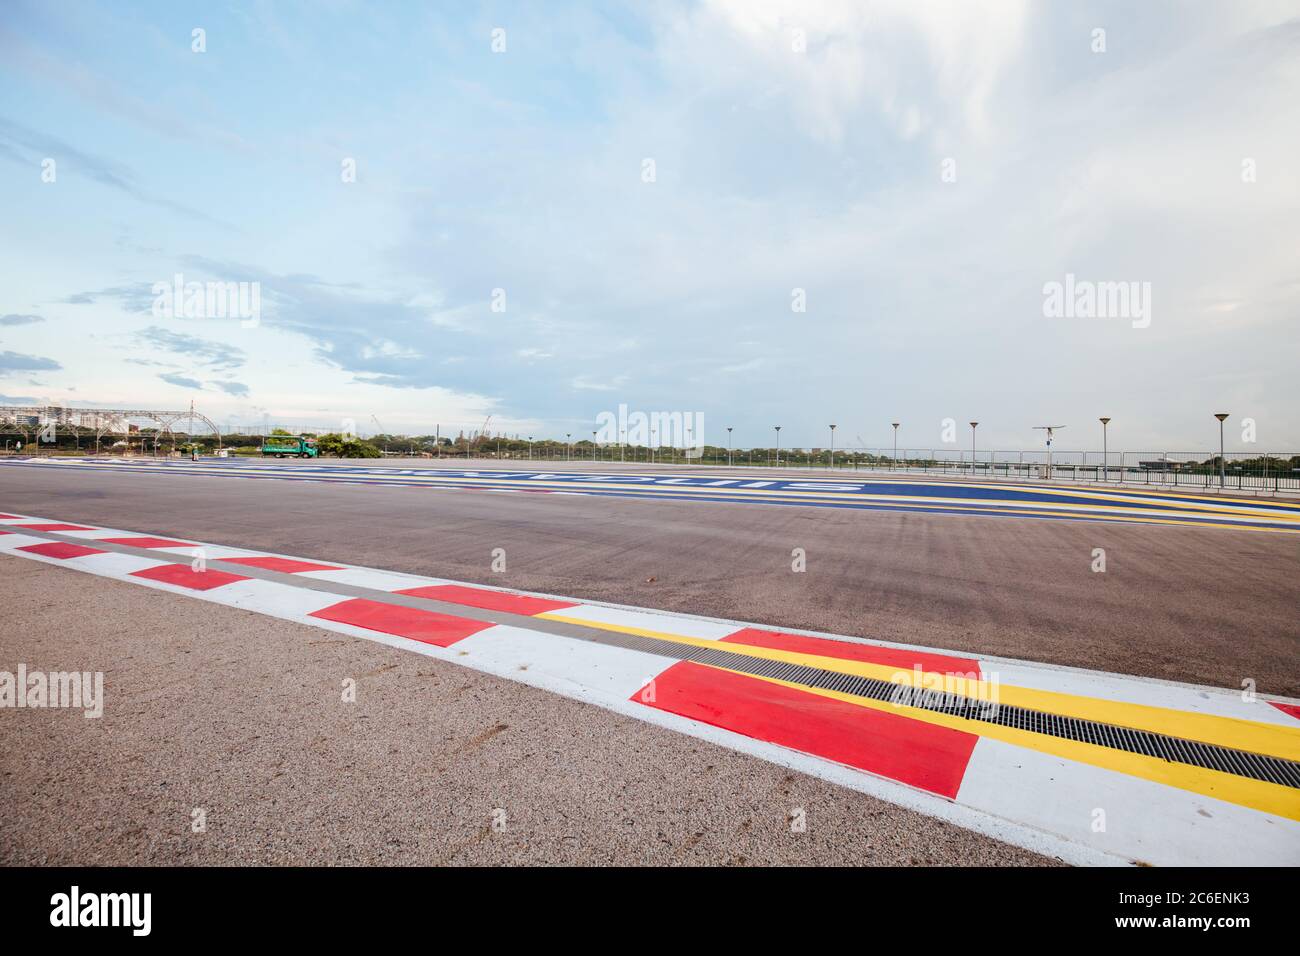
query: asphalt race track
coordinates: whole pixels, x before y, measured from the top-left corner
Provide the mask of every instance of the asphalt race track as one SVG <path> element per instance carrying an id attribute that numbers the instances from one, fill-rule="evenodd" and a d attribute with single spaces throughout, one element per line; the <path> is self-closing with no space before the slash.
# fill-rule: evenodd
<path id="1" fill-rule="evenodd" d="M 192 470 L 186 461 L 159 475 L 152 464 L 98 466 L 0 463 L 3 508 L 80 520 L 488 584 L 700 614 L 1227 687 L 1252 679 L 1259 689 L 1300 697 L 1296 609 L 1298 545 L 1289 533 L 1097 520 L 1043 520 L 1036 516 L 981 516 L 787 506 L 737 507 L 729 502 L 637 499 L 618 495 L 527 493 L 512 489 L 442 487 L 435 481 L 393 484 L 375 477 L 383 471 L 442 474 L 435 464 L 330 463 L 341 475 L 336 480 L 279 480 L 303 467 L 296 461 L 221 465 L 218 474 L 266 474 L 265 480 L 233 480 Z M 1245 507 L 1296 507 L 1290 500 L 1248 499 Z M 793 574 L 791 551 L 804 548 L 807 571 Z M 506 571 L 491 570 L 493 548 L 507 551 Z M 1105 550 L 1105 573 L 1093 572 L 1098 547 Z M 680 469 L 660 469 L 661 477 L 680 476 Z"/>
<path id="2" fill-rule="evenodd" d="M 452 465 L 415 468 L 316 463 L 272 464 L 244 459 L 184 460 L 11 458 L 2 462 L 12 467 L 89 468 L 130 473 L 228 477 L 257 480 L 383 485 L 418 488 L 542 492 L 642 499 L 800 506 L 936 514 L 1024 517 L 1064 520 L 1120 521 L 1140 524 L 1203 525 L 1284 533 L 1300 533 L 1300 502 L 1159 490 L 1131 485 L 1082 490 L 1051 486 L 904 477 L 867 477 L 859 481 L 852 471 L 826 478 L 804 475 L 725 474 L 702 467 L 642 472 L 627 468 L 594 467 L 579 472 L 566 465 L 563 470 L 459 469 Z"/>
<path id="3" fill-rule="evenodd" d="M 1175 717 L 1138 727 L 1283 761 L 1259 780 L 1289 779 L 1300 677 L 1296 616 L 1299 507 L 1295 501 L 1123 488 L 1037 486 L 901 476 L 572 465 L 548 471 L 441 463 L 11 460 L 0 461 L 0 508 L 9 518 L 0 566 L 26 597 L 12 610 L 2 649 L 8 657 L 116 672 L 131 729 L 99 739 L 102 788 L 133 806 L 125 833 L 100 860 L 314 861 L 345 860 L 661 862 L 1096 862 L 1051 843 L 969 822 L 871 783 L 882 776 L 985 810 L 1011 738 L 967 751 L 950 793 L 927 767 L 846 755 L 824 739 L 786 739 L 763 723 L 789 700 L 751 701 L 746 678 L 734 687 L 663 650 L 664 722 L 617 703 L 654 675 L 631 665 L 613 697 L 574 675 L 572 660 L 482 658 L 477 625 L 410 664 L 407 633 L 368 645 L 369 620 L 321 606 L 306 616 L 239 598 L 247 573 L 222 563 L 198 584 L 184 582 L 194 548 L 238 562 L 283 554 L 315 564 L 306 576 L 352 575 L 344 604 L 390 600 L 392 573 L 419 577 L 415 591 L 475 585 L 564 597 L 537 619 L 490 620 L 501 634 L 539 628 L 588 647 L 593 627 L 625 633 L 641 607 L 675 615 L 638 638 L 682 643 L 704 638 L 787 664 L 838 658 L 840 641 L 869 640 L 868 669 L 899 644 L 927 649 L 923 660 L 974 662 L 977 674 L 1006 670 L 1033 706 L 1055 713 L 1046 693 L 1094 696 L 1102 724 L 1126 721 L 1107 700 L 1161 701 Z M 93 796 L 35 785 L 64 736 L 54 720 L 24 725 L 25 757 L 7 756 L 3 788 L 25 794 L 26 810 L 0 830 L 5 859 L 46 861 L 95 842 L 86 830 L 55 840 L 59 820 L 81 814 L 105 827 Z M 1236 813 L 1293 815 L 1291 792 L 1214 776 L 1167 780 L 1163 770 L 1135 770 L 1105 758 L 1078 765 L 1213 802 L 1221 829 Z M 451 836 L 403 850 L 374 849 L 378 817 L 400 812 L 402 775 L 420 774 L 411 747 L 440 769 L 417 789 L 458 821 Z M 196 777 L 243 823 L 218 847 L 173 839 L 152 818 L 196 804 L 196 795 L 159 800 L 156 786 L 194 788 Z M 1215 841 L 1171 829 L 1167 847 L 1122 844 L 1101 847 L 1121 860 L 1224 863 Z M 367 725 L 342 729 L 311 686 L 332 686 L 364 664 Z M 223 751 L 229 768 L 205 770 L 169 747 L 170 762 L 147 743 L 160 728 L 181 718 L 208 759 Z M 789 843 L 788 815 L 816 806 L 812 819 L 852 819 L 858 852 L 835 839 Z M 481 827 L 482 803 L 514 806 L 534 826 L 534 840 L 497 841 Z M 264 696 L 278 667 L 301 678 L 279 711 L 261 699 L 236 705 L 212 691 L 244 682 Z M 307 782 L 355 758 L 364 746 L 370 782 L 341 784 L 332 798 Z M 266 795 L 301 801 L 315 822 L 300 836 L 265 831 L 279 812 Z M 737 716 L 706 719 L 723 737 L 671 723 L 704 719 L 694 696 L 734 693 Z M 1261 724 L 1250 706 L 1242 687 L 1277 701 Z M 336 837 L 321 842 L 325 801 L 337 802 Z M 867 771 L 860 780 L 809 762 L 818 756 Z M 1020 818 L 1074 847 L 1066 824 L 1032 820 Z M 789 759 L 744 744 L 752 738 L 794 749 Z M 1243 720 L 1239 725 L 1195 731 L 1199 720 Z M 317 723 L 349 738 L 328 740 L 310 730 Z M 317 754 L 325 769 L 302 762 L 302 746 Z M 302 581 L 268 581 L 291 596 Z M 415 745 L 402 720 L 426 727 Z M 933 733 L 987 734 L 964 725 Z M 1055 665 L 1100 672 L 1071 677 Z M 1216 715 L 1194 718 L 1206 699 Z M 797 683 L 786 692 L 823 694 Z M 1186 803 L 1193 824 L 1203 804 Z"/>

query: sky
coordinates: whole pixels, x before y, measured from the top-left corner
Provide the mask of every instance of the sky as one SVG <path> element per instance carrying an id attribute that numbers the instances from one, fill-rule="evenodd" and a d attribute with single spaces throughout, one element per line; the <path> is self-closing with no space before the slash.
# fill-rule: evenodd
<path id="1" fill-rule="evenodd" d="M 199 409 L 225 426 L 272 424 L 412 433 L 489 431 L 552 438 L 589 435 L 600 413 L 628 409 L 701 415 L 706 442 L 767 446 L 826 446 L 831 422 L 839 445 L 888 446 L 897 420 L 901 447 L 941 447 L 947 419 L 964 445 L 974 419 L 983 448 L 1040 448 L 1039 424 L 1065 424 L 1056 448 L 1099 449 L 1105 414 L 1111 450 L 1188 451 L 1218 447 L 1216 412 L 1228 412 L 1228 449 L 1300 452 L 1300 2 L 899 2 L 409 3 L 389 2 L 109 3 L 0 1 L 0 403 Z M 166 291 L 181 283 L 241 283 L 258 294 L 256 316 L 181 306 Z M 1051 308 L 1050 288 L 1069 289 L 1070 309 Z"/>

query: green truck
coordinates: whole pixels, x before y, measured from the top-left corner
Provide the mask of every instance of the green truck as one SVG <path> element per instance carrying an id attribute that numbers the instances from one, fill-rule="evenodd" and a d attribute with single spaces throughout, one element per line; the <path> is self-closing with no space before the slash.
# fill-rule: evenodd
<path id="1" fill-rule="evenodd" d="M 263 456 L 313 458 L 318 457 L 318 449 L 315 439 L 296 436 L 271 435 L 265 437 L 260 450 Z"/>

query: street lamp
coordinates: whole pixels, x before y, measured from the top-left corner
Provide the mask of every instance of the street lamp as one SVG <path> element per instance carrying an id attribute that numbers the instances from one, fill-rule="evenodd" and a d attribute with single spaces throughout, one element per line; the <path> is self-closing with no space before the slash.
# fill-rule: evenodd
<path id="1" fill-rule="evenodd" d="M 891 470 L 893 470 L 896 464 L 897 456 L 897 440 L 898 430 L 900 423 L 898 422 L 892 422 L 894 441 L 893 456 L 891 460 Z"/>
<path id="2" fill-rule="evenodd" d="M 1108 479 L 1107 431 L 1107 426 L 1111 418 L 1109 417 L 1101 417 L 1099 420 L 1103 426 L 1103 481 Z"/>
<path id="3" fill-rule="evenodd" d="M 830 433 L 830 468 L 833 472 L 834 464 L 834 431 L 837 426 L 834 424 L 829 425 Z"/>
<path id="4" fill-rule="evenodd" d="M 528 439 L 529 445 L 529 460 L 532 461 L 532 447 L 533 437 L 529 435 Z"/>
<path id="5" fill-rule="evenodd" d="M 779 466 L 779 454 L 780 450 L 779 439 L 779 433 L 781 429 L 781 426 L 774 426 L 776 434 L 776 458 L 775 463 L 778 468 Z"/>
<path id="6" fill-rule="evenodd" d="M 728 426 L 726 430 L 728 434 L 728 467 L 732 467 L 732 435 L 733 427 Z"/>
<path id="7" fill-rule="evenodd" d="M 597 431 L 592 430 L 592 434 L 593 438 L 592 447 L 592 460 L 594 461 L 596 459 L 596 455 L 597 447 L 596 445 Z"/>
<path id="8" fill-rule="evenodd" d="M 1048 426 L 1033 426 L 1034 430 L 1045 430 L 1047 453 L 1046 478 L 1050 481 L 1053 476 L 1052 441 L 1054 437 L 1054 432 L 1068 426 L 1062 425 L 1052 425 Z"/>
<path id="9" fill-rule="evenodd" d="M 1225 485 L 1224 437 L 1223 422 L 1229 417 L 1229 413 L 1215 413 L 1214 417 L 1219 421 L 1220 427 L 1220 486 L 1222 489 Z"/>
<path id="10" fill-rule="evenodd" d="M 571 461 L 572 459 L 572 452 L 571 433 L 566 433 L 566 460 Z"/>
<path id="11" fill-rule="evenodd" d="M 976 420 L 969 423 L 972 429 L 972 459 L 971 476 L 974 477 L 975 467 L 975 456 L 976 452 L 975 437 L 975 429 L 979 423 Z"/>

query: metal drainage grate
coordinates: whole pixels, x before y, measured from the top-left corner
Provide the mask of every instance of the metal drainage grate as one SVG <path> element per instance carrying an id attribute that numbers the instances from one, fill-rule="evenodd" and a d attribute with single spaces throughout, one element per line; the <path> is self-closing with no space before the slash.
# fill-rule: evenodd
<path id="1" fill-rule="evenodd" d="M 1300 789 L 1300 762 L 1091 720 L 1068 717 L 1011 705 L 1005 705 L 798 664 L 752 656 L 711 647 L 696 647 L 656 638 L 610 632 L 604 632 L 583 639 L 807 686 L 929 711 L 1113 749 Z"/>

